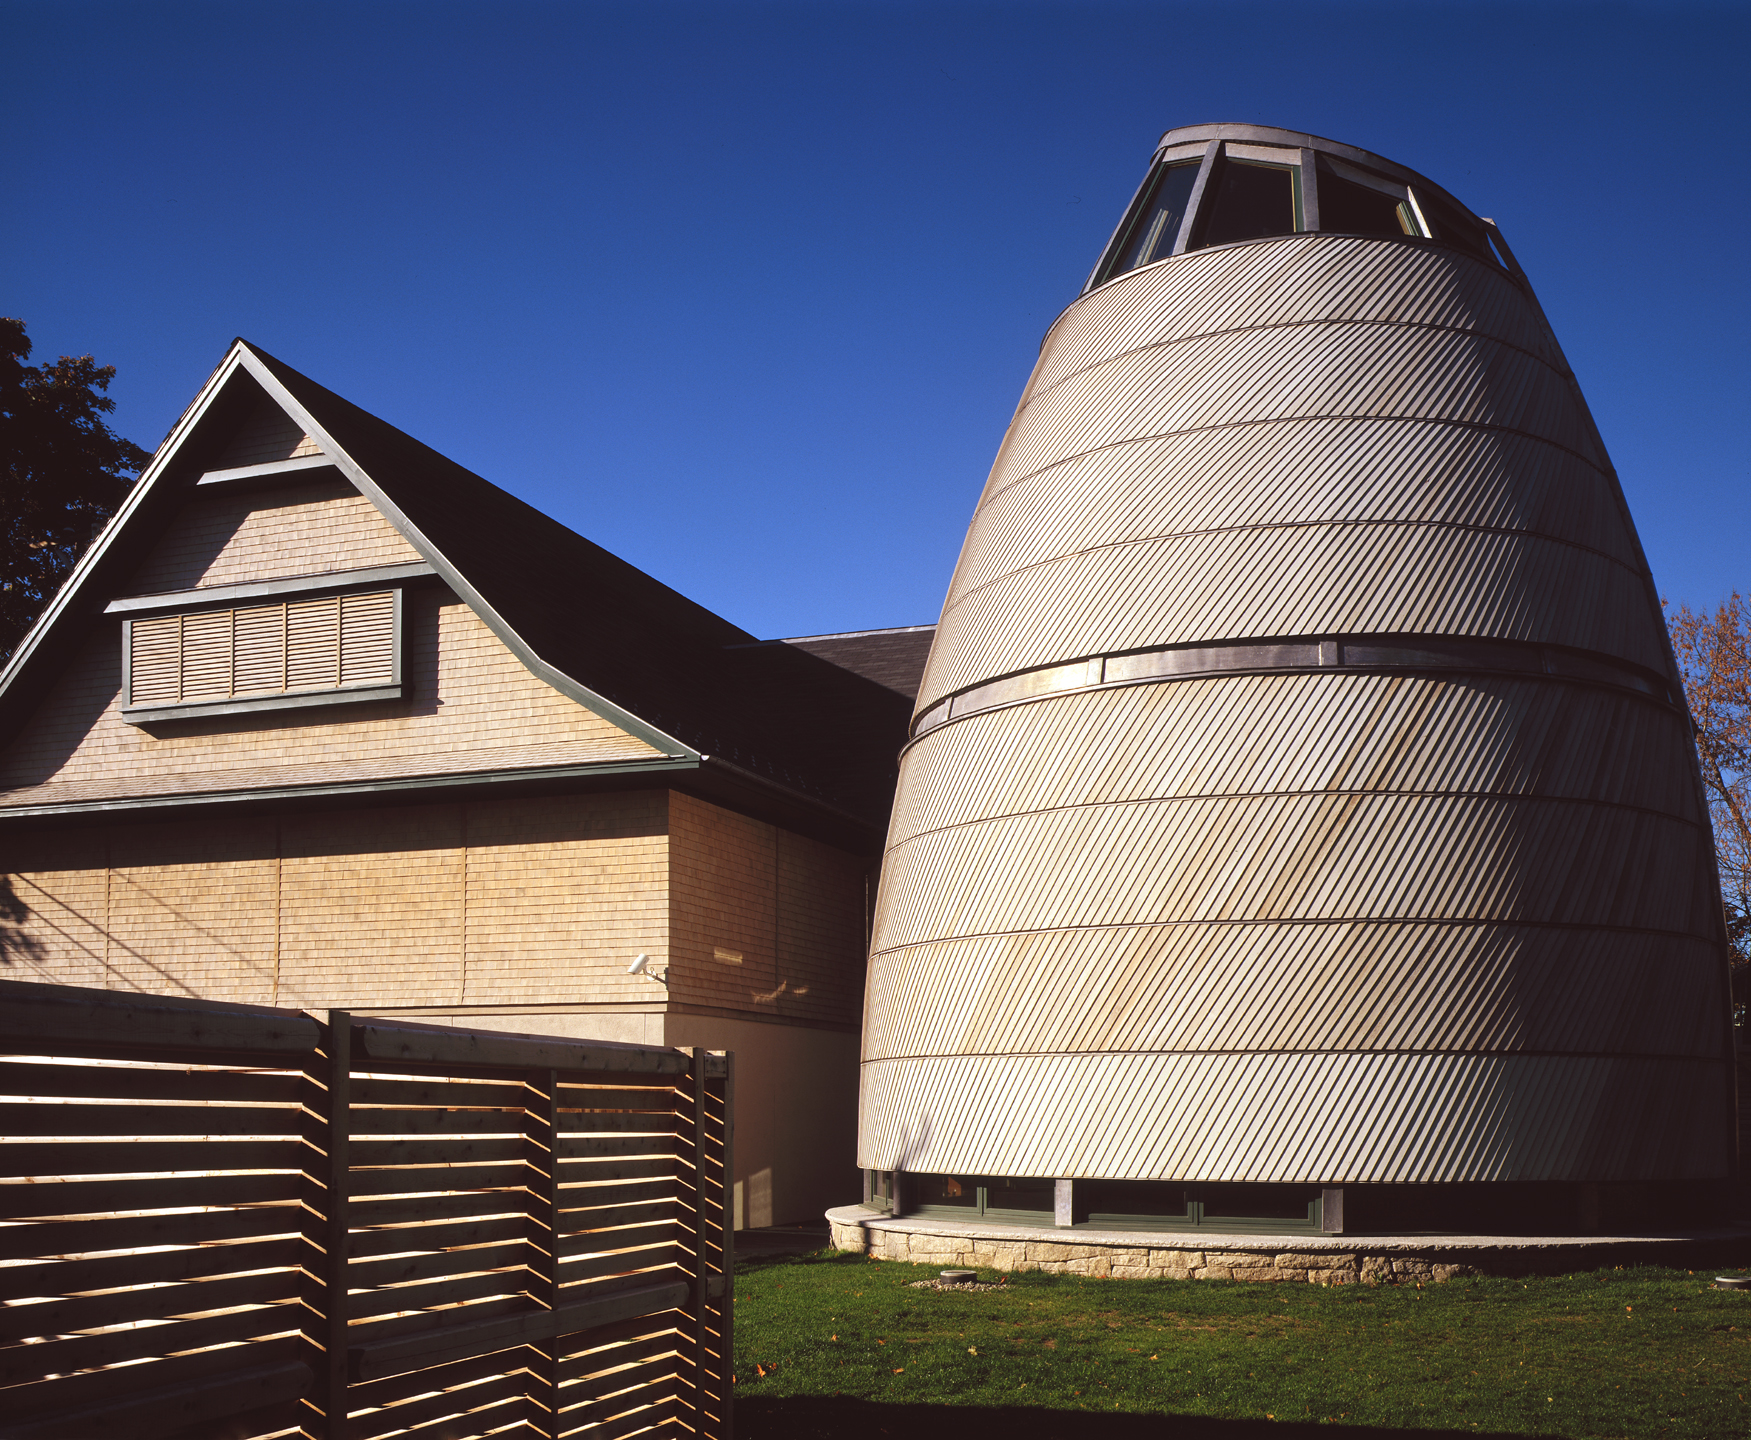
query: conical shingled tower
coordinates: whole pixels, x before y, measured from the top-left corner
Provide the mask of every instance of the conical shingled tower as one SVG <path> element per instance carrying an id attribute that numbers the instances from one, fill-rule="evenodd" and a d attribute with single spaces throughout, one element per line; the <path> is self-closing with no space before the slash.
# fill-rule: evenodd
<path id="1" fill-rule="evenodd" d="M 1538 1182 L 1544 1222 L 1574 1212 L 1582 1226 L 1656 1211 L 1674 1182 L 1724 1181 L 1733 1170 L 1731 1052 L 1719 888 L 1687 718 L 1650 575 L 1613 470 L 1561 351 L 1500 234 L 1423 177 L 1367 152 L 1282 130 L 1226 124 L 1171 131 L 1087 290 L 1053 325 L 980 500 L 942 615 L 902 768 L 876 919 L 865 1019 L 859 1164 L 912 1174 L 911 1204 L 1026 1214 L 1077 1180 L 1076 1216 L 1297 1216 L 1333 1229 L 1334 1186 L 1387 1223 L 1430 1222 L 1430 1186 Z"/>

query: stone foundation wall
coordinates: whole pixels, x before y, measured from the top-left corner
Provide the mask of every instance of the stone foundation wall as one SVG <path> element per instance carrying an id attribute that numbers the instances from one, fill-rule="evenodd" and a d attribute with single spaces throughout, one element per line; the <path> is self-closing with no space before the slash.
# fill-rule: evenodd
<path id="1" fill-rule="evenodd" d="M 1160 1248 L 1159 1244 L 1091 1244 L 920 1233 L 871 1228 L 834 1221 L 831 1226 L 833 1248 L 867 1254 L 873 1257 L 935 1266 L 1014 1271 L 1038 1270 L 1100 1278 L 1228 1280 L 1327 1284 L 1440 1281 L 1478 1273 L 1474 1268 L 1425 1255 L 1330 1252 L 1312 1253 L 1176 1248 Z"/>

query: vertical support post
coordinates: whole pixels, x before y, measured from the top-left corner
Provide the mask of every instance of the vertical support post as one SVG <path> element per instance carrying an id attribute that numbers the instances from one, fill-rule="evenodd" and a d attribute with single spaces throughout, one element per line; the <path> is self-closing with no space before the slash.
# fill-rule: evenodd
<path id="1" fill-rule="evenodd" d="M 734 1056 L 696 1051 L 695 1078 L 699 1097 L 698 1194 L 699 1281 L 698 1388 L 697 1434 L 707 1440 L 731 1440 L 734 1432 L 732 1383 L 734 1272 L 733 1156 Z"/>
<path id="2" fill-rule="evenodd" d="M 531 1298 L 549 1311 L 558 1307 L 561 1222 L 559 1206 L 559 1100 L 557 1071 L 550 1069 L 531 1070 L 526 1077 L 525 1163 L 528 1168 L 528 1239 Z M 561 1432 L 559 1358 L 564 1337 L 554 1336 L 532 1346 L 540 1357 L 530 1370 L 529 1425 L 540 1440 L 557 1440 Z"/>
<path id="3" fill-rule="evenodd" d="M 1304 148 L 1299 151 L 1300 204 L 1299 227 L 1302 232 L 1315 232 L 1320 229 L 1319 192 L 1316 151 Z"/>
<path id="4" fill-rule="evenodd" d="M 696 1046 L 693 1050 L 690 1070 L 694 1151 L 694 1202 L 695 1232 L 692 1312 L 696 1380 L 695 1417 L 699 1430 L 703 1433 L 705 1419 L 711 1408 L 713 1368 L 709 1349 L 708 1320 L 708 1293 L 710 1234 L 706 1114 L 707 1050 Z"/>
<path id="5" fill-rule="evenodd" d="M 1191 248 L 1205 203 L 1205 195 L 1213 176 L 1219 167 L 1223 154 L 1223 141 L 1211 140 L 1207 146 L 1180 226 L 1172 250 L 1173 255 L 1181 255 Z"/>
<path id="6" fill-rule="evenodd" d="M 350 1085 L 352 1066 L 352 1022 L 350 1012 L 330 1009 L 325 1037 L 327 1056 L 327 1158 L 323 1279 L 324 1291 L 325 1351 L 321 1385 L 326 1440 L 344 1440 L 348 1427 L 348 1275 L 350 1159 Z"/>
<path id="7" fill-rule="evenodd" d="M 1054 1224 L 1058 1227 L 1073 1227 L 1075 1216 L 1074 1197 L 1075 1181 L 1069 1178 L 1057 1178 L 1054 1182 Z"/>
<path id="8" fill-rule="evenodd" d="M 1323 1187 L 1321 1193 L 1321 1228 L 1325 1233 L 1340 1234 L 1344 1233 L 1343 1188 L 1339 1187 Z"/>

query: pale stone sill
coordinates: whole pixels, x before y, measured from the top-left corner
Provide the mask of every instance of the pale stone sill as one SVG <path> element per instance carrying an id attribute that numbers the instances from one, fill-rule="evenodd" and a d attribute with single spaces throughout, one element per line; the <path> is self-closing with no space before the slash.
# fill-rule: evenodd
<path id="1" fill-rule="evenodd" d="M 968 1223 L 928 1217 L 899 1217 L 854 1204 L 826 1211 L 834 1246 L 886 1259 L 1007 1271 L 1040 1270 L 1116 1278 L 1269 1280 L 1335 1283 L 1446 1279 L 1461 1275 L 1594 1268 L 1608 1253 L 1748 1238 L 1745 1228 L 1623 1236 L 1361 1235 L 1222 1233 L 1206 1229 L 1154 1232 Z"/>

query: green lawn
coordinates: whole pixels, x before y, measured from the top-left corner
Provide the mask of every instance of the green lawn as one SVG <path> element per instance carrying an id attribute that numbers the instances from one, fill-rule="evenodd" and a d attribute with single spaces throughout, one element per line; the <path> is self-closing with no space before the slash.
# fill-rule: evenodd
<path id="1" fill-rule="evenodd" d="M 1425 1288 L 1081 1279 L 1037 1274 L 1010 1275 L 996 1292 L 945 1293 L 908 1287 L 937 1271 L 831 1251 L 741 1264 L 736 1281 L 737 1434 L 745 1440 L 889 1435 L 914 1440 L 1038 1437 L 1251 1436 L 1289 1424 L 1435 1430 L 1476 1435 L 1751 1437 L 1751 1292 L 1714 1290 L 1711 1273 L 1647 1268 L 1524 1280 L 1454 1281 Z"/>

